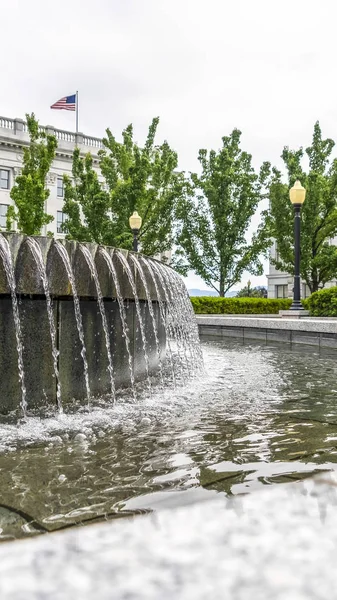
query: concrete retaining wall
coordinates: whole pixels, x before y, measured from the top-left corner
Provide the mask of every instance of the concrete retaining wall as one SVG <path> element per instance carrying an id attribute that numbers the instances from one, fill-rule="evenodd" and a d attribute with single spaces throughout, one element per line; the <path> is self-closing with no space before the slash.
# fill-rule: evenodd
<path id="1" fill-rule="evenodd" d="M 259 340 L 265 343 L 274 342 L 285 342 L 289 343 L 310 345 L 325 348 L 333 348 L 337 349 L 337 320 L 303 318 L 305 319 L 285 319 L 277 317 L 273 318 L 253 317 L 243 317 L 212 315 L 196 315 L 200 335 L 220 337 L 226 337 L 237 338 L 243 340 Z"/>

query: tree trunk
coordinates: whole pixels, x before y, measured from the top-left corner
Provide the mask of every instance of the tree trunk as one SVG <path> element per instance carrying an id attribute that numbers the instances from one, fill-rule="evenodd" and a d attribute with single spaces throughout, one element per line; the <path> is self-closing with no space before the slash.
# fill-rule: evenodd
<path id="1" fill-rule="evenodd" d="M 310 284 L 306 282 L 307 283 L 311 293 L 313 293 L 319 290 L 319 279 L 317 275 L 318 274 L 314 272 L 313 274 L 312 272 L 312 276 Z"/>
<path id="2" fill-rule="evenodd" d="M 219 295 L 220 297 L 224 297 L 224 277 L 222 273 L 220 274 L 220 278 Z"/>

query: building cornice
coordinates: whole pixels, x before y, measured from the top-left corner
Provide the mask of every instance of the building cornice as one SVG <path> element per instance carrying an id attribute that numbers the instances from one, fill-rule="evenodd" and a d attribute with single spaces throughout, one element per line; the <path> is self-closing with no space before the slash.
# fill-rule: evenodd
<path id="1" fill-rule="evenodd" d="M 94 163 L 99 163 L 98 153 L 103 147 L 103 143 L 101 139 L 86 135 L 80 132 L 77 133 L 69 131 L 57 129 L 52 126 L 49 125 L 45 126 L 39 126 L 40 130 L 44 132 L 48 135 L 52 135 L 56 137 L 58 143 L 58 147 L 55 154 L 63 159 L 72 160 L 73 150 L 78 147 L 82 156 L 90 152 L 93 157 Z M 0 145 L 9 147 L 22 148 L 29 146 L 29 134 L 27 128 L 27 124 L 21 119 L 12 119 L 0 116 Z"/>
<path id="2" fill-rule="evenodd" d="M 12 148 L 14 151 L 18 151 L 22 154 L 23 149 L 29 147 L 29 141 L 23 141 L 17 142 L 11 139 L 2 137 L 0 132 L 0 147 Z M 60 158 L 67 161 L 72 162 L 73 155 L 73 151 L 76 147 L 74 144 L 74 149 L 68 151 L 61 148 L 57 148 L 55 152 L 55 158 Z M 81 156 L 84 156 L 90 151 L 86 148 L 80 148 L 80 152 Z M 99 164 L 99 159 L 97 155 L 92 155 L 94 165 L 95 164 Z"/>

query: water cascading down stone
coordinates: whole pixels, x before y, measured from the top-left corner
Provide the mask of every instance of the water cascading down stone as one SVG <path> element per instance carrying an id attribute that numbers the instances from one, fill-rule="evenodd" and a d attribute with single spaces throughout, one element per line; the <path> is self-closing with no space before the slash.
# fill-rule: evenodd
<path id="1" fill-rule="evenodd" d="M 174 368 L 173 355 L 171 344 L 171 341 L 169 333 L 168 310 L 166 305 L 164 303 L 152 267 L 149 261 L 147 261 L 147 268 L 154 286 L 158 301 L 161 319 L 167 333 L 167 343 L 168 357 L 170 368 L 171 375 L 174 386 L 176 385 L 176 381 Z M 139 257 L 143 264 L 145 264 L 144 257 Z"/>
<path id="2" fill-rule="evenodd" d="M 145 290 L 147 300 L 147 304 L 152 321 L 153 332 L 155 337 L 156 348 L 158 357 L 158 361 L 159 369 L 161 384 L 164 385 L 162 369 L 162 363 L 161 352 L 158 335 L 157 326 L 156 320 L 153 308 L 152 301 L 149 289 L 143 269 L 136 255 L 130 253 L 130 258 L 136 268 L 137 272 L 138 272 Z"/>
<path id="3" fill-rule="evenodd" d="M 140 330 L 143 348 L 144 353 L 145 367 L 149 392 L 151 395 L 151 387 L 150 374 L 149 361 L 147 349 L 147 344 L 146 337 L 142 315 L 138 296 L 134 277 L 130 267 L 124 255 L 121 251 L 117 250 L 116 254 L 121 263 L 126 274 L 132 290 L 134 298 L 138 323 Z"/>
<path id="4" fill-rule="evenodd" d="M 124 301 L 121 292 L 120 286 L 115 267 L 113 263 L 112 257 L 109 253 L 106 248 L 100 246 L 100 251 L 106 262 L 110 273 L 116 290 L 116 294 L 119 307 L 122 329 L 122 336 L 125 341 L 128 363 L 130 375 L 130 381 L 133 398 L 136 402 L 135 380 L 133 369 L 132 356 L 130 348 L 129 330 L 127 324 L 127 319 L 125 310 Z"/>
<path id="5" fill-rule="evenodd" d="M 27 406 L 25 380 L 24 376 L 23 355 L 22 338 L 20 321 L 17 298 L 16 295 L 16 286 L 15 277 L 12 260 L 9 244 L 6 238 L 0 233 L 0 256 L 2 260 L 11 294 L 15 331 L 17 349 L 18 361 L 18 374 L 21 385 L 21 407 L 24 417 L 26 414 Z M 5 281 L 2 289 L 6 288 Z"/>
<path id="6" fill-rule="evenodd" d="M 49 409 L 53 403 L 60 412 L 74 403 L 92 405 L 96 400 L 113 403 L 121 388 L 129 388 L 131 401 L 137 401 L 137 381 L 144 380 L 151 396 L 153 386 L 185 384 L 187 375 L 194 376 L 201 372 L 202 361 L 196 325 L 189 298 L 181 279 L 171 268 L 152 259 L 125 251 L 68 241 L 0 233 L 0 376 L 0 414 L 19 409 L 26 416 L 33 409 Z"/>
<path id="7" fill-rule="evenodd" d="M 87 401 L 90 402 L 90 387 L 88 371 L 88 364 L 86 354 L 86 349 L 84 337 L 82 318 L 75 280 L 72 268 L 68 254 L 65 248 L 61 243 L 57 241 L 56 243 L 56 247 L 63 261 L 71 286 L 72 290 L 75 314 L 76 322 L 79 338 L 81 342 L 82 347 L 81 354 L 83 360 L 86 391 Z"/>
<path id="8" fill-rule="evenodd" d="M 49 285 L 45 266 L 40 246 L 36 240 L 35 238 L 28 238 L 28 243 L 33 253 L 42 282 L 46 299 L 46 304 L 49 324 L 52 349 L 54 371 L 56 382 L 56 392 L 57 404 L 60 412 L 62 412 L 61 387 L 60 383 L 58 363 L 57 334 L 49 289 Z"/>
<path id="9" fill-rule="evenodd" d="M 106 343 L 106 347 L 108 360 L 108 368 L 110 380 L 111 388 L 111 392 L 113 400 L 115 400 L 115 387 L 114 378 L 109 336 L 105 310 L 104 305 L 103 298 L 100 285 L 97 270 L 95 264 L 89 250 L 85 245 L 81 245 L 81 250 L 84 255 L 95 283 L 97 295 L 97 300 L 102 320 L 102 324 Z"/>

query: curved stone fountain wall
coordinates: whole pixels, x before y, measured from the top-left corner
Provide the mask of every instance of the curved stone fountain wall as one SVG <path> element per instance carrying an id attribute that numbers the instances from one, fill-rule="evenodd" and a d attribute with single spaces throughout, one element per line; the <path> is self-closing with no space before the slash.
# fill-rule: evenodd
<path id="1" fill-rule="evenodd" d="M 94 397 L 112 391 L 111 368 L 115 387 L 129 386 L 132 379 L 140 379 L 158 370 L 165 358 L 166 344 L 166 330 L 163 324 L 165 292 L 160 276 L 154 277 L 154 268 L 172 270 L 146 258 L 139 260 L 147 285 L 147 290 L 142 282 L 135 260 L 127 251 L 103 250 L 95 244 L 83 244 L 44 237 L 29 238 L 18 234 L 0 234 L 3 244 L 8 243 L 15 280 L 20 326 L 24 375 L 25 401 L 28 408 L 57 402 L 57 378 L 60 385 L 63 405 L 73 399 L 88 401 L 84 368 L 83 350 L 74 308 L 73 291 L 68 272 L 58 245 L 62 244 L 69 258 L 78 296 L 83 329 L 90 395 Z M 0 254 L 0 413 L 6 413 L 22 405 L 22 382 L 18 376 L 18 334 L 13 313 L 13 296 L 5 266 Z M 41 253 L 51 299 L 51 314 L 48 319 L 46 291 L 34 252 L 36 242 Z M 146 338 L 145 345 L 139 321 L 140 314 Z M 55 335 L 54 358 L 51 333 L 54 328 Z M 98 285 L 101 293 L 101 306 L 97 303 Z M 92 265 L 82 246 L 88 248 L 92 261 Z M 117 276 L 119 291 L 112 275 L 112 268 Z M 124 324 L 120 313 L 124 309 Z M 96 271 L 98 283 L 92 275 Z M 107 253 L 111 261 L 110 268 L 107 259 Z M 128 335 L 128 348 L 124 338 Z"/>

